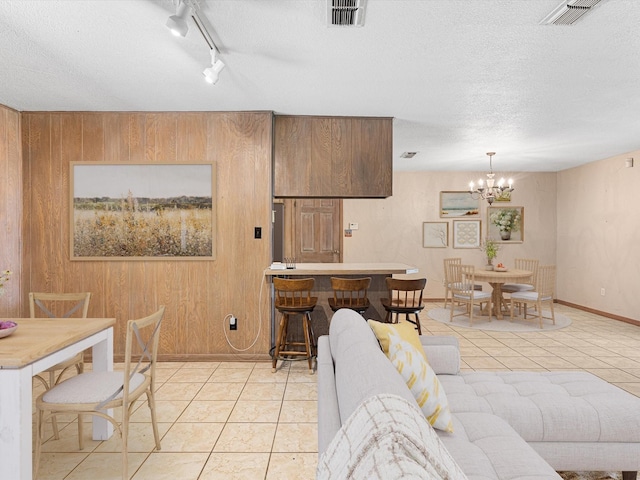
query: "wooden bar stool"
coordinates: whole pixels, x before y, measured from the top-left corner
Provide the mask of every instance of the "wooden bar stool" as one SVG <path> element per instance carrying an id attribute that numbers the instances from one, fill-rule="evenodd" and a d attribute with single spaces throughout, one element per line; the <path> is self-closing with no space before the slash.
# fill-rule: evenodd
<path id="1" fill-rule="evenodd" d="M 275 294 L 275 307 L 281 314 L 279 326 L 275 341 L 275 350 L 272 362 L 272 371 L 276 372 L 277 360 L 287 360 L 294 356 L 303 356 L 307 358 L 310 371 L 313 372 L 313 358 L 315 354 L 315 347 L 311 322 L 311 314 L 317 303 L 318 298 L 310 295 L 315 283 L 315 278 L 295 279 L 286 279 L 275 277 L 273 279 Z M 304 341 L 292 341 L 288 339 L 289 317 L 302 315 L 302 326 Z M 304 350 L 297 348 L 304 346 Z"/>
<path id="2" fill-rule="evenodd" d="M 381 302 L 386 312 L 385 322 L 398 323 L 399 314 L 404 314 L 407 321 L 416 325 L 419 335 L 422 335 L 419 317 L 419 312 L 423 310 L 424 306 L 422 300 L 424 287 L 426 286 L 426 278 L 405 280 L 387 277 L 386 281 L 388 292 L 388 298 L 382 298 Z M 411 320 L 409 315 L 414 315 L 416 320 Z M 395 322 L 393 318 L 395 313 Z"/>
<path id="3" fill-rule="evenodd" d="M 367 296 L 367 291 L 371 283 L 371 277 L 359 278 L 355 279 L 347 278 L 331 277 L 331 284 L 333 291 L 333 297 L 328 298 L 328 302 L 331 309 L 334 312 L 342 308 L 346 308 L 354 310 L 362 315 L 370 307 L 370 302 Z"/>

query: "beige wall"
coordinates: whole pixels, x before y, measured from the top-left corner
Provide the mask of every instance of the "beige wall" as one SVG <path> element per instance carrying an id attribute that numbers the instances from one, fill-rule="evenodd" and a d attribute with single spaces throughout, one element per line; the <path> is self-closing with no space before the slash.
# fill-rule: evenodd
<path id="1" fill-rule="evenodd" d="M 480 250 L 454 249 L 452 240 L 452 221 L 449 220 L 449 248 L 422 248 L 422 227 L 424 221 L 443 221 L 439 217 L 439 205 L 440 191 L 464 190 L 470 181 L 484 176 L 485 172 L 394 172 L 393 196 L 386 199 L 344 200 L 344 223 L 346 228 L 350 222 L 359 223 L 359 229 L 349 238 L 344 238 L 344 262 L 401 262 L 419 267 L 419 276 L 426 276 L 428 280 L 425 293 L 427 298 L 443 298 L 443 259 L 449 257 L 462 257 L 464 263 L 484 266 L 485 260 Z M 512 193 L 512 202 L 500 205 L 524 206 L 525 241 L 521 244 L 503 244 L 497 259 L 509 266 L 516 257 L 539 258 L 542 263 L 549 264 L 556 262 L 556 173 L 522 173 L 513 175 L 516 190 Z M 486 202 L 483 202 L 481 212 L 483 239 L 486 234 Z"/>
<path id="2" fill-rule="evenodd" d="M 558 273 L 558 298 L 582 306 L 640 321 L 640 149 L 632 152 L 564 171 L 558 173 L 558 239 L 557 243 Z M 635 157 L 635 168 L 625 168 L 625 159 Z M 605 296 L 601 295 L 601 288 L 605 288 Z"/>

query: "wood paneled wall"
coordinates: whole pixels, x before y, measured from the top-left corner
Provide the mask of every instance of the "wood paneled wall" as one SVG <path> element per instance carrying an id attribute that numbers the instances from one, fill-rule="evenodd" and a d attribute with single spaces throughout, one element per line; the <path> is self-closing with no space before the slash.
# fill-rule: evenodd
<path id="1" fill-rule="evenodd" d="M 0 271 L 9 270 L 13 271 L 13 275 L 4 288 L 4 292 L 0 297 L 0 317 L 16 317 L 20 315 L 21 286 L 22 280 L 20 264 L 22 205 L 22 163 L 20 133 L 20 116 L 19 112 L 0 105 Z"/>
<path id="2" fill-rule="evenodd" d="M 28 289 L 32 291 L 93 291 L 89 315 L 96 317 L 117 317 L 115 348 L 116 357 L 124 352 L 124 327 L 126 320 L 147 315 L 161 305 L 167 306 L 162 330 L 160 356 L 165 359 L 267 358 L 270 340 L 269 294 L 262 273 L 271 258 L 272 112 L 242 113 L 81 113 L 24 113 L 22 117 L 24 170 L 24 234 L 23 269 L 28 276 Z M 214 162 L 216 171 L 216 259 L 211 261 L 69 261 L 70 161 L 121 162 Z M 239 318 L 238 331 L 224 330 L 227 313 Z M 263 227 L 263 238 L 258 240 L 253 237 L 255 226 Z M 239 353 L 227 343 L 225 331 L 232 344 L 243 352 Z M 21 312 L 27 314 L 25 293 Z"/>

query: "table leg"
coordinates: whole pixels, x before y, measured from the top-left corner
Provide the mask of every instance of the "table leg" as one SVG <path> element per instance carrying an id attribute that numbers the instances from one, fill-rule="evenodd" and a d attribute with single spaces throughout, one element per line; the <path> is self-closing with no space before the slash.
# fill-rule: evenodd
<path id="1" fill-rule="evenodd" d="M 107 329 L 107 338 L 92 346 L 92 357 L 93 371 L 113 371 L 113 328 Z M 92 416 L 93 430 L 93 440 L 107 440 L 113 435 L 113 425 L 105 419 L 97 416 Z M 113 415 L 113 410 L 111 409 L 104 412 L 111 416 Z"/>
<path id="2" fill-rule="evenodd" d="M 498 320 L 503 320 L 502 305 L 502 283 L 491 283 L 492 289 L 492 307 L 493 313 Z"/>
<path id="3" fill-rule="evenodd" d="M 20 369 L 0 369 L 0 464 L 6 477 L 18 480 L 30 480 L 32 476 L 32 373 L 31 365 Z"/>

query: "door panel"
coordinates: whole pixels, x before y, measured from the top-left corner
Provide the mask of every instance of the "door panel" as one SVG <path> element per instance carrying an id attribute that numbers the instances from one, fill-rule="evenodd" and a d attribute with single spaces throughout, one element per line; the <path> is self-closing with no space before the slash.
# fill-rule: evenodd
<path id="1" fill-rule="evenodd" d="M 294 224 L 293 252 L 297 263 L 332 263 L 342 261 L 341 246 L 342 238 L 340 234 L 342 221 L 342 199 L 320 199 L 307 198 L 292 200 L 294 211 L 292 217 Z"/>

